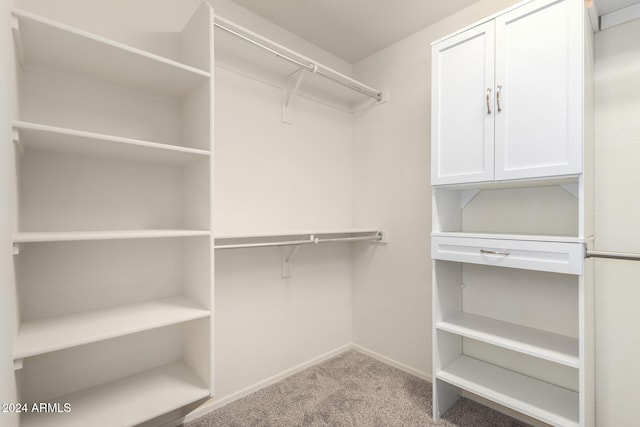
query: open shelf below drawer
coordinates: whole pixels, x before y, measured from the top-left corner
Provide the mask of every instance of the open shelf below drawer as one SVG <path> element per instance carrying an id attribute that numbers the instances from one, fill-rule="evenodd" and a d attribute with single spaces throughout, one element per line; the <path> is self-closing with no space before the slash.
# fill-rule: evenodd
<path id="1" fill-rule="evenodd" d="M 531 417 L 553 425 L 572 427 L 579 425 L 579 397 L 578 393 L 520 374 L 465 356 L 462 356 L 436 374 L 436 378 L 443 381 Z"/>
<path id="2" fill-rule="evenodd" d="M 463 336 L 543 359 L 575 368 L 579 368 L 579 346 L 578 339 L 532 328 L 468 313 L 459 313 L 436 324 L 437 329 Z"/>

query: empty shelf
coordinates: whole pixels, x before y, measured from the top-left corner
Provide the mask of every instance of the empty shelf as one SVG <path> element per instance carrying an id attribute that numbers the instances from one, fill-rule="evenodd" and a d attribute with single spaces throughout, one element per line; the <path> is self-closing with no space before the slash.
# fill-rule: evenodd
<path id="1" fill-rule="evenodd" d="M 572 367 L 579 368 L 579 352 L 578 339 L 518 325 L 468 313 L 460 313 L 436 324 L 437 329 L 449 332 L 540 358 Z"/>
<path id="2" fill-rule="evenodd" d="M 529 416 L 553 425 L 578 427 L 579 423 L 579 402 L 578 393 L 468 357 L 462 356 L 441 371 L 436 374 L 436 378 Z"/>
<path id="3" fill-rule="evenodd" d="M 18 133 L 17 142 L 27 149 L 36 149 L 49 151 L 95 155 L 99 156 L 123 158 L 123 159 L 157 163 L 182 164 L 198 158 L 205 158 L 211 155 L 209 151 L 115 136 L 26 122 L 15 122 L 13 126 Z"/>
<path id="4" fill-rule="evenodd" d="M 15 344 L 15 351 L 14 358 L 19 359 L 71 347 L 170 325 L 206 317 L 210 315 L 210 311 L 184 297 L 173 297 L 123 306 L 25 322 L 20 325 Z"/>
<path id="5" fill-rule="evenodd" d="M 211 233 L 207 230 L 110 230 L 108 231 L 76 231 L 54 232 L 21 232 L 14 235 L 14 243 L 29 243 L 50 242 L 73 241 L 102 240 L 113 240 L 134 239 L 157 238 L 188 237 L 209 236 Z"/>
<path id="6" fill-rule="evenodd" d="M 136 48 L 23 11 L 14 10 L 13 14 L 17 21 L 14 25 L 14 31 L 23 65 L 27 67 L 44 67 L 101 79 L 125 86 L 171 96 L 183 97 L 196 87 L 210 78 L 210 73 L 195 68 Z"/>
<path id="7" fill-rule="evenodd" d="M 526 241 L 543 242 L 553 242 L 576 243 L 584 243 L 585 239 L 573 236 L 547 235 L 524 235 L 509 233 L 485 233 L 463 232 L 445 232 L 435 231 L 430 234 L 435 237 L 447 237 L 466 238 L 489 239 L 512 240 Z"/>
<path id="8" fill-rule="evenodd" d="M 35 413 L 25 414 L 21 420 L 21 427 L 84 427 L 88 426 L 99 427 L 107 427 L 132 426 L 209 396 L 209 390 L 181 361 L 164 366 L 55 399 L 55 402 L 70 403 L 71 413 Z"/>

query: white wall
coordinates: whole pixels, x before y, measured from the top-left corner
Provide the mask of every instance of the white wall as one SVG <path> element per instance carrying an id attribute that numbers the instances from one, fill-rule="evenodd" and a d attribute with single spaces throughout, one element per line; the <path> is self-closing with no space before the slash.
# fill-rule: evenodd
<path id="1" fill-rule="evenodd" d="M 14 181 L 11 176 L 14 172 L 11 123 L 15 113 L 14 66 L 13 48 L 11 32 L 10 11 L 14 1 L 2 1 L 0 5 L 0 183 L 0 403 L 6 403 L 17 402 L 13 364 L 12 342 L 15 335 L 16 316 L 15 303 L 15 291 L 13 273 L 12 239 L 13 227 L 12 209 L 13 191 L 8 184 Z M 18 419 L 17 414 L 0 413 L 0 425 L 9 427 L 18 426 Z"/>
<path id="2" fill-rule="evenodd" d="M 637 195 L 640 184 L 640 119 L 640 19 L 596 34 L 596 129 L 595 248 L 599 250 L 640 253 L 640 199 Z M 640 263 L 631 261 L 597 260 L 595 265 L 596 309 L 596 417 L 598 426 L 625 426 L 636 425 L 640 416 L 640 408 L 636 401 L 637 392 L 636 387 L 640 382 L 640 340 L 637 334 L 640 321 L 636 302 L 640 299 Z"/>
<path id="3" fill-rule="evenodd" d="M 354 252 L 354 343 L 413 368 L 429 378 L 431 374 L 431 272 L 430 247 L 431 215 L 430 164 L 430 114 L 431 42 L 513 4 L 515 0 L 483 0 L 365 59 L 354 65 L 354 77 L 374 86 L 390 90 L 391 102 L 363 114 L 357 121 L 354 133 L 354 216 L 356 225 L 375 224 L 389 232 L 390 244 L 373 252 Z"/>

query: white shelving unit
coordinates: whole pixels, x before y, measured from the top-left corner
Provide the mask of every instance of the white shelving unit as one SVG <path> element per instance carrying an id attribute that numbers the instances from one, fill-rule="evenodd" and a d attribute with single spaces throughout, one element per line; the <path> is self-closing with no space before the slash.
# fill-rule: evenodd
<path id="1" fill-rule="evenodd" d="M 584 4 L 578 0 L 527 0 L 433 44 L 432 162 L 433 208 L 432 226 L 434 419 L 438 420 L 461 395 L 478 396 L 553 426 L 594 426 L 593 289 L 593 262 L 585 260 L 586 248 L 593 238 L 592 178 L 593 158 L 591 47 Z M 544 27 L 545 31 L 531 41 L 531 29 Z M 538 91 L 537 87 L 555 87 L 550 92 Z"/>
<path id="2" fill-rule="evenodd" d="M 16 376 L 22 402 L 70 403 L 72 411 L 67 413 L 23 414 L 21 426 L 126 426 L 141 423 L 212 395 L 213 236 L 211 231 L 213 12 L 204 2 L 177 35 L 175 57 L 165 57 L 20 10 L 13 11 L 13 31 L 19 68 L 17 85 L 21 104 L 13 126 L 17 165 L 14 246 L 19 319 L 14 348 Z"/>

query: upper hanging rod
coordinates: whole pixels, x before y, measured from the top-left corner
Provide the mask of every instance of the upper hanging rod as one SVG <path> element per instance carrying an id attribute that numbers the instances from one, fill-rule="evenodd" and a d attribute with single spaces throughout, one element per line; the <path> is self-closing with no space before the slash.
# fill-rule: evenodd
<path id="1" fill-rule="evenodd" d="M 323 77 L 369 97 L 373 98 L 377 101 L 383 101 L 384 97 L 382 92 L 359 82 L 345 75 L 320 64 L 270 40 L 221 17 L 216 15 L 214 18 L 214 27 L 225 31 L 235 36 L 269 52 L 280 58 L 286 60 Z M 293 56 L 300 58 L 300 60 L 292 57 Z"/>
<path id="2" fill-rule="evenodd" d="M 591 250 L 586 250 L 586 258 L 599 258 L 616 259 L 623 260 L 640 261 L 640 254 L 629 253 L 617 252 L 599 251 Z"/>

